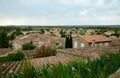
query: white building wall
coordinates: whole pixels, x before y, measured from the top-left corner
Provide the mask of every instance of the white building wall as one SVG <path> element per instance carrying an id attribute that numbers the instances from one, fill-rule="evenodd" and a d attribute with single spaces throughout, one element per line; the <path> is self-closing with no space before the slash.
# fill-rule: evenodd
<path id="1" fill-rule="evenodd" d="M 23 48 L 21 47 L 23 46 L 17 43 L 13 43 L 13 49 L 16 50 Z"/>
<path id="2" fill-rule="evenodd" d="M 78 48 L 78 42 L 76 40 L 73 45 L 73 48 Z"/>

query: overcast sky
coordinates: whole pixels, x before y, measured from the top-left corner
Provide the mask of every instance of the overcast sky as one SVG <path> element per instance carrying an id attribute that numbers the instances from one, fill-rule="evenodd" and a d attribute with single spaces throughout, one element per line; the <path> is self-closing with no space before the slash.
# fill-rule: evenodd
<path id="1" fill-rule="evenodd" d="M 100 25 L 109 25 L 120 24 L 120 0 L 0 0 L 0 25 L 95 25 L 93 24 Z"/>

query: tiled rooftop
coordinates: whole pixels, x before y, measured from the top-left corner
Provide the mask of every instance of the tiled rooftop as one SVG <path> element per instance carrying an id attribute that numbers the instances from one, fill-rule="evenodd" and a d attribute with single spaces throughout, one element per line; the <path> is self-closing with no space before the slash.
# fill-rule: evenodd
<path id="1" fill-rule="evenodd" d="M 47 57 L 39 58 L 33 59 L 31 60 L 31 64 L 36 67 L 37 67 L 48 64 L 53 64 L 62 63 L 66 63 L 70 61 L 70 60 L 66 58 L 62 58 L 57 56 L 51 56 Z"/>
<path id="2" fill-rule="evenodd" d="M 33 34 L 29 34 L 22 37 L 18 39 L 18 38 L 13 41 L 14 42 L 21 44 L 23 44 L 31 41 L 36 42 L 43 41 L 41 42 L 46 42 L 46 43 L 50 41 L 51 43 L 62 42 L 64 41 L 64 39 L 54 36 L 50 36 L 37 33 L 31 33 Z"/>
<path id="3" fill-rule="evenodd" d="M 80 36 L 80 37 L 89 43 L 94 42 L 92 41 L 97 42 L 103 42 L 110 41 L 112 40 L 102 35 L 82 35 L 84 36 Z"/>
<path id="4" fill-rule="evenodd" d="M 0 55 L 3 55 L 10 52 L 11 50 L 7 48 L 1 48 L 0 51 Z"/>
<path id="5" fill-rule="evenodd" d="M 116 39 L 112 39 L 111 45 L 114 46 L 120 46 L 120 38 L 114 38 Z"/>
<path id="6" fill-rule="evenodd" d="M 89 49 L 91 48 L 88 49 L 62 49 L 60 50 L 59 48 L 58 52 L 61 52 L 66 53 L 72 55 L 83 57 L 88 57 L 88 56 L 92 58 L 100 57 L 99 56 L 103 53 L 99 51 L 101 50 L 95 48 Z"/>

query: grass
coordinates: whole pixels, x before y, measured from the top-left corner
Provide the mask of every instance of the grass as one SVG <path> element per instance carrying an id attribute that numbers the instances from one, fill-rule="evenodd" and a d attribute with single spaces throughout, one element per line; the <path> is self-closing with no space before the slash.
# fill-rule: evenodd
<path id="1" fill-rule="evenodd" d="M 79 60 L 67 63 L 68 64 L 64 64 L 58 63 L 60 64 L 52 65 L 52 66 L 48 64 L 49 65 L 42 67 L 44 68 L 39 69 L 35 69 L 29 62 L 26 62 L 24 70 L 23 69 L 22 74 L 17 74 L 13 75 L 16 77 L 9 77 L 12 78 L 28 78 L 26 77 L 31 78 L 108 78 L 108 76 L 116 71 L 120 68 L 120 54 L 116 54 L 110 53 L 109 54 L 105 54 L 101 56 L 101 57 L 94 60 L 92 60 L 89 58 L 88 57 L 87 61 L 83 61 L 81 59 L 81 61 Z M 10 74 L 9 76 L 11 76 Z"/>

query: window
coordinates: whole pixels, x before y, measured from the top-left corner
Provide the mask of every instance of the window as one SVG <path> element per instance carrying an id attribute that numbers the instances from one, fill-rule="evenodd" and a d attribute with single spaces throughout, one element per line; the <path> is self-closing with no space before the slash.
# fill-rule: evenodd
<path id="1" fill-rule="evenodd" d="M 108 46 L 109 44 L 110 43 L 105 43 L 105 46 Z"/>
<path id="2" fill-rule="evenodd" d="M 77 48 L 78 46 L 78 44 L 76 40 L 74 43 L 74 48 Z"/>
<path id="3" fill-rule="evenodd" d="M 99 46 L 102 46 L 102 43 L 99 43 Z"/>
<path id="4" fill-rule="evenodd" d="M 86 46 L 85 45 L 84 43 L 81 43 L 81 46 L 82 48 Z"/>
<path id="5" fill-rule="evenodd" d="M 94 45 L 97 46 L 97 44 Z"/>

